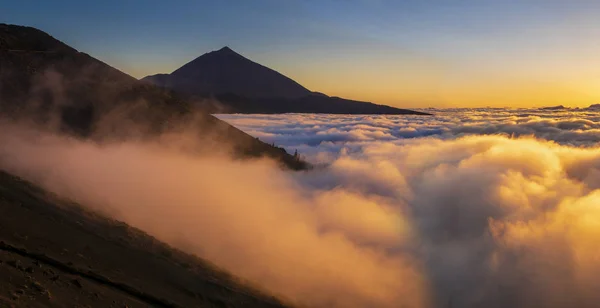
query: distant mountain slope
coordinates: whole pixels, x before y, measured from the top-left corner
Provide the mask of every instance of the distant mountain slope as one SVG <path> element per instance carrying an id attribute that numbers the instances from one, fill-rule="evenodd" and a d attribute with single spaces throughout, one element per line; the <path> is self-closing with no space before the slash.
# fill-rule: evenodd
<path id="1" fill-rule="evenodd" d="M 30 27 L 0 24 L 0 115 L 25 119 L 50 126 L 58 126 L 63 131 L 90 138 L 139 138 L 178 128 L 183 125 L 192 126 L 201 134 L 208 135 L 211 139 L 231 144 L 235 153 L 241 157 L 256 156 L 269 156 L 279 160 L 292 169 L 305 169 L 307 165 L 285 152 L 285 150 L 268 145 L 213 117 L 206 113 L 198 111 L 193 105 L 173 92 L 138 80 L 86 54 L 72 48 L 41 31 Z"/>
<path id="2" fill-rule="evenodd" d="M 273 98 L 249 98 L 229 93 L 206 96 L 195 96 L 196 100 L 200 97 L 204 98 L 206 104 L 213 104 L 207 108 L 214 110 L 213 113 L 260 113 L 267 114 L 290 113 L 314 113 L 337 114 L 378 114 L 401 115 L 431 115 L 426 113 L 370 103 L 366 102 L 350 100 L 337 97 L 332 97 L 313 95 L 295 99 Z"/>
<path id="3" fill-rule="evenodd" d="M 184 65 L 170 74 L 160 74 L 144 77 L 143 81 L 171 89 L 201 101 L 213 112 L 272 113 L 287 113 L 291 112 L 304 113 L 367 114 L 427 114 L 414 111 L 335 97 L 329 97 L 321 93 L 312 92 L 291 79 L 271 69 L 247 59 L 229 48 L 225 47 L 219 50 L 207 53 Z"/>

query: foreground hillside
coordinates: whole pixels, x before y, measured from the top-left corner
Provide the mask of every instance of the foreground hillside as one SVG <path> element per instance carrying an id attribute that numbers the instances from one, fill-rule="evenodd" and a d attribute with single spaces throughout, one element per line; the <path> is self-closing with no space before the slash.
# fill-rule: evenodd
<path id="1" fill-rule="evenodd" d="M 274 70 L 252 61 L 227 47 L 207 53 L 195 59 L 169 74 L 160 74 L 144 77 L 143 81 L 171 89 L 186 95 L 198 101 L 213 112 L 226 113 L 317 113 L 342 114 L 386 114 L 427 115 L 425 113 L 366 102 L 345 99 L 337 97 L 330 97 L 324 94 L 311 91 L 290 78 Z"/>
<path id="2" fill-rule="evenodd" d="M 4 24 L 0 24 L 0 116 L 14 118 L 31 122 L 48 129 L 56 130 L 82 137 L 97 139 L 117 139 L 146 138 L 183 128 L 196 132 L 199 137 L 230 146 L 235 156 L 244 157 L 270 156 L 292 169 L 305 169 L 307 165 L 281 149 L 264 143 L 196 108 L 188 101 L 169 91 L 140 81 L 98 60 L 63 43 L 35 28 Z M 208 145 L 199 141 L 193 146 L 207 150 Z"/>
<path id="3" fill-rule="evenodd" d="M 285 307 L 282 303 L 238 283 L 231 277 L 203 261 L 173 249 L 138 230 L 121 223 L 87 212 L 77 205 L 63 201 L 15 177 L 0 171 L 0 307 L 71 307 L 75 306 L 116 307 Z"/>

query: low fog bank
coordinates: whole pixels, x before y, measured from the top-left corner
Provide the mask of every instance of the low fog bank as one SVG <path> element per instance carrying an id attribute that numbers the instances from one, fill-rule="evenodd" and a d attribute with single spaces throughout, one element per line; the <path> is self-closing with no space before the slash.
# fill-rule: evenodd
<path id="1" fill-rule="evenodd" d="M 53 191 L 143 230 L 175 246 L 209 260 L 230 271 L 294 302 L 313 307 L 591 307 L 600 302 L 600 241 L 600 152 L 598 148 L 575 148 L 535 139 L 498 136 L 474 136 L 451 139 L 425 138 L 396 141 L 368 142 L 353 151 L 340 150 L 327 169 L 299 173 L 285 172 L 269 160 L 249 161 L 232 160 L 224 155 L 191 155 L 170 143 L 186 137 L 170 136 L 169 141 L 98 144 L 40 133 L 20 126 L 0 124 L 0 167 Z"/>
<path id="2" fill-rule="evenodd" d="M 0 128 L 0 168 L 34 182 L 49 190 L 141 229 L 170 244 L 209 260 L 239 276 L 254 282 L 270 291 L 300 304 L 322 307 L 358 307 L 387 306 L 406 301 L 415 307 L 423 306 L 422 298 L 418 295 L 423 286 L 412 257 L 399 252 L 390 254 L 385 251 L 386 245 L 403 245 L 395 243 L 402 234 L 396 230 L 394 211 L 366 198 L 341 191 L 322 193 L 303 188 L 303 184 L 272 161 L 247 161 L 233 160 L 224 155 L 209 155 L 193 156 L 166 141 L 99 144 L 45 134 L 13 125 Z M 372 228 L 362 218 L 364 212 L 386 224 Z M 352 206 L 354 210 L 344 211 L 346 217 L 339 222 L 336 213 L 345 205 Z M 399 290 L 404 280 L 411 282 Z M 172 136 L 168 140 L 179 140 Z"/>

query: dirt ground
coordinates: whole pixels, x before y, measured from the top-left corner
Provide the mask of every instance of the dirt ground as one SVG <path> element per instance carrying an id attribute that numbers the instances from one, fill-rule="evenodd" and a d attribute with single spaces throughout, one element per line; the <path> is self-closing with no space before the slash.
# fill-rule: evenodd
<path id="1" fill-rule="evenodd" d="M 86 211 L 76 204 L 69 203 L 41 190 L 30 184 L 0 171 L 0 307 L 286 307 L 280 301 L 253 288 L 245 286 L 234 278 L 204 261 L 171 248 L 138 230 L 123 224 Z"/>

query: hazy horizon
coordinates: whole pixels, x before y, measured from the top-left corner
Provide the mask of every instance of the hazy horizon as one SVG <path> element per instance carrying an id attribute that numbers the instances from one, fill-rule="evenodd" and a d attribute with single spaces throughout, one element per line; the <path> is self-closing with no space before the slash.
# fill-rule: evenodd
<path id="1" fill-rule="evenodd" d="M 394 1 L 276 1 L 264 0 L 253 2 L 232 1 L 215 3 L 192 1 L 180 2 L 176 5 L 152 1 L 107 1 L 89 4 L 69 0 L 54 2 L 6 3 L 0 13 L 1 22 L 37 27 L 72 46 L 90 54 L 137 78 L 158 73 L 168 73 L 203 54 L 227 46 L 248 58 L 278 71 L 312 90 L 331 95 L 407 108 L 430 107 L 526 107 L 560 105 L 580 107 L 600 102 L 599 43 L 592 39 L 600 34 L 600 23 L 595 16 L 600 6 L 598 1 L 526 1 L 502 3 L 495 1 L 460 1 L 452 5 L 442 2 Z"/>

